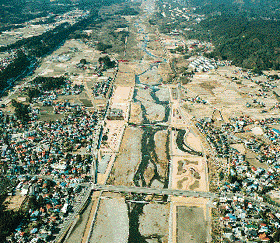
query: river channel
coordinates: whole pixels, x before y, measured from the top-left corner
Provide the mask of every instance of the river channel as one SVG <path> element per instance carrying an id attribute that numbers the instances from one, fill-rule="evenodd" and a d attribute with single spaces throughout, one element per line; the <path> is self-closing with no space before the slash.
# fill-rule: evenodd
<path id="1" fill-rule="evenodd" d="M 133 180 L 134 185 L 138 187 L 152 187 L 154 182 L 157 181 L 158 187 L 164 188 L 168 188 L 169 162 L 166 166 L 165 173 L 159 172 L 160 164 L 156 148 L 155 134 L 161 131 L 167 133 L 165 148 L 162 148 L 162 153 L 166 153 L 166 158 L 168 162 L 170 160 L 169 145 L 169 139 L 170 135 L 167 124 L 169 120 L 170 110 L 169 97 L 161 100 L 156 93 L 162 89 L 161 84 L 162 79 L 159 79 L 156 83 L 154 75 L 158 75 L 158 67 L 159 63 L 152 63 L 149 67 L 140 74 L 135 76 L 135 81 L 136 85 L 133 98 L 133 102 L 140 103 L 142 112 L 142 122 L 139 126 L 143 132 L 141 142 L 141 161 L 134 175 Z M 129 221 L 129 237 L 128 242 L 137 242 L 141 243 L 144 242 L 152 236 L 143 236 L 139 229 L 139 218 L 143 213 L 144 207 L 148 204 L 140 203 L 135 203 L 127 202 Z M 162 63 L 167 61 L 163 58 L 157 57 L 151 53 L 147 47 L 148 35 L 141 26 L 142 24 L 141 20 L 134 25 L 138 30 L 138 32 L 144 36 L 141 47 L 144 53 L 156 60 L 161 60 Z M 149 201 L 146 195 L 138 195 L 140 194 L 132 196 L 134 201 Z M 146 83 L 141 83 L 141 76 L 144 75 L 148 76 L 149 80 L 154 80 L 153 84 Z M 145 178 L 147 168 L 153 168 L 152 172 L 149 178 Z M 153 234 L 152 238 L 157 238 L 160 243 L 162 235 Z M 159 112 L 157 120 L 152 115 L 152 113 L 156 113 Z M 167 200 L 164 196 L 162 199 L 163 202 Z M 154 73 L 150 73 L 153 69 Z"/>

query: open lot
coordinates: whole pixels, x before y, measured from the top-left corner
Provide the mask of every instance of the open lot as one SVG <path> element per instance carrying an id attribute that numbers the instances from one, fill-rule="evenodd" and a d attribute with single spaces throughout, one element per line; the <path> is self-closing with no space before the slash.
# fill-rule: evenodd
<path id="1" fill-rule="evenodd" d="M 279 117 L 279 113 L 273 108 L 278 101 L 272 91 L 272 90 L 265 92 L 261 90 L 261 86 L 257 83 L 267 81 L 267 78 L 263 76 L 247 78 L 247 75 L 238 68 L 233 66 L 226 66 L 224 67 L 219 67 L 217 70 L 206 73 L 196 73 L 189 84 L 184 85 L 186 92 L 184 96 L 187 98 L 199 97 L 209 103 L 204 105 L 187 101 L 185 108 L 189 107 L 190 114 L 194 115 L 197 118 L 205 117 L 208 113 L 210 116 L 214 108 L 219 109 L 226 120 L 228 117 L 246 115 L 256 119 L 260 119 L 273 116 Z M 199 111 L 203 108 L 203 113 Z"/>
<path id="2" fill-rule="evenodd" d="M 141 235 L 145 236 L 148 242 L 150 243 L 154 242 L 158 242 L 160 239 L 160 242 L 167 243 L 168 241 L 169 215 L 170 205 L 168 204 L 151 203 L 146 205 L 145 205 L 143 209 L 143 213 L 140 217 L 139 219 L 140 223 L 139 230 L 141 234 Z"/>
<path id="3" fill-rule="evenodd" d="M 135 70 L 137 67 L 137 63 L 129 62 L 119 62 L 119 70 L 116 77 L 116 81 L 115 82 L 116 86 L 134 86 L 135 84 Z"/>
<path id="4" fill-rule="evenodd" d="M 203 211 L 203 208 L 198 207 L 178 206 L 176 211 L 177 215 L 177 237 L 176 242 L 179 243 L 187 243 L 191 242 L 198 243 L 207 242 L 207 234 L 205 230 L 206 226 L 206 223 Z"/>
<path id="5" fill-rule="evenodd" d="M 7 208 L 11 210 L 16 210 L 20 209 L 20 207 L 25 199 L 27 197 L 20 195 L 15 195 L 13 196 L 8 196 L 5 201 L 4 203 L 7 203 Z"/>

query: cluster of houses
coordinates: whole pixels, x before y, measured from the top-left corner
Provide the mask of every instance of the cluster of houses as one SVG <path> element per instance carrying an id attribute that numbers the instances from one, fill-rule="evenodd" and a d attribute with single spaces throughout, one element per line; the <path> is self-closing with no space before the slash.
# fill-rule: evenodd
<path id="1" fill-rule="evenodd" d="M 80 20 L 88 16 L 89 15 L 89 11 L 82 10 L 76 9 L 74 10 L 73 10 L 61 15 L 57 15 L 55 18 L 56 23 L 61 24 L 66 22 L 72 25 L 73 25 L 79 21 Z"/>
<path id="2" fill-rule="evenodd" d="M 10 238 L 12 242 L 46 242 L 60 236 L 60 232 L 65 232 L 67 225 L 74 220 L 68 218 L 78 213 L 80 207 L 85 204 L 90 192 L 89 188 L 85 189 L 77 189 L 79 183 L 83 183 L 82 185 L 91 178 L 92 170 L 92 165 L 96 158 L 93 158 L 92 152 L 92 148 L 97 146 L 100 139 L 100 135 L 102 128 L 100 125 L 100 119 L 104 118 L 104 111 L 100 112 L 88 109 L 81 105 L 75 104 L 68 101 L 57 101 L 58 95 L 69 94 L 75 94 L 81 91 L 82 87 L 67 83 L 60 88 L 56 88 L 51 91 L 44 91 L 37 97 L 33 99 L 29 115 L 30 121 L 25 123 L 12 114 L 7 113 L 0 110 L 0 166 L 1 172 L 7 175 L 19 178 L 25 178 L 17 187 L 17 192 L 28 199 L 27 204 L 29 208 L 29 220 L 21 222 L 15 232 Z M 59 120 L 43 121 L 38 119 L 40 112 L 36 104 L 39 103 L 53 106 L 54 111 L 63 115 L 63 118 Z M 40 207 L 32 204 L 40 200 Z"/>
<path id="3" fill-rule="evenodd" d="M 221 195 L 225 192 L 232 192 L 238 195 L 232 198 L 224 197 L 220 197 L 218 207 L 222 216 L 221 218 L 221 222 L 223 226 L 223 237 L 235 242 L 240 241 L 250 241 L 254 242 L 257 240 L 263 242 L 271 242 L 271 237 L 276 231 L 280 229 L 280 215 L 277 211 L 277 207 L 270 207 L 263 203 L 265 195 L 270 190 L 275 187 L 275 183 L 278 177 L 278 172 L 271 168 L 267 169 L 267 170 L 248 165 L 250 164 L 244 160 L 244 156 L 235 151 L 232 155 L 230 163 L 229 180 L 220 189 Z"/>
<path id="4" fill-rule="evenodd" d="M 61 235 L 63 229 L 69 225 L 69 219 L 77 215 L 87 201 L 90 195 L 90 190 L 86 184 L 82 186 L 79 184 L 83 182 L 83 179 L 65 178 L 62 180 L 56 180 L 34 176 L 35 177 L 26 176 L 22 176 L 17 178 L 19 182 L 15 189 L 17 193 L 28 196 L 26 202 L 28 202 L 27 208 L 28 212 L 28 217 L 21 221 L 11 236 L 7 237 L 7 242 L 49 242 L 54 240 Z"/>
<path id="5" fill-rule="evenodd" d="M 218 201 L 217 205 L 221 216 L 220 221 L 223 231 L 223 242 L 270 242 L 274 234 L 280 230 L 280 217 L 278 204 L 269 196 L 272 189 L 277 191 L 280 168 L 280 156 L 279 151 L 280 131 L 273 127 L 280 123 L 280 118 L 271 118 L 260 120 L 253 119 L 247 116 L 231 118 L 229 123 L 221 125 L 222 128 L 215 126 L 213 120 L 209 118 L 199 120 L 196 124 L 199 130 L 203 133 L 217 155 L 222 157 L 226 157 L 227 161 L 223 166 L 223 171 L 228 175 L 224 179 L 220 179 L 219 192 L 221 196 Z M 267 169 L 251 165 L 246 159 L 245 155 L 229 145 L 236 133 L 258 134 L 242 139 L 236 137 L 236 140 L 243 143 L 245 147 L 258 155 L 257 159 L 261 162 L 269 165 Z M 234 198 L 227 197 L 228 193 L 234 193 Z M 264 139 L 259 138 L 263 135 Z"/>
<path id="6" fill-rule="evenodd" d="M 32 100 L 33 104 L 37 103 L 43 106 L 51 106 L 55 104 L 55 100 L 57 100 L 59 94 L 60 95 L 77 95 L 81 93 L 84 89 L 84 86 L 75 84 L 76 85 L 72 85 L 70 81 L 66 81 L 66 83 L 61 89 L 49 90 L 41 90 L 43 89 L 39 86 L 41 85 L 33 84 L 32 84 L 29 86 L 24 87 L 21 91 L 23 92 L 27 92 L 29 88 L 30 89 L 36 88 L 40 90 L 40 95 L 37 97 L 32 98 Z"/>
<path id="7" fill-rule="evenodd" d="M 16 57 L 17 56 L 15 51 L 11 51 L 11 53 L 8 53 L 10 54 L 3 56 L 5 57 L 0 58 L 0 72 L 6 68 Z"/>
<path id="8" fill-rule="evenodd" d="M 92 90 L 94 97 L 99 98 L 106 98 L 108 97 L 108 93 L 110 89 L 111 85 L 112 78 L 110 76 L 109 78 L 105 77 L 102 79 L 103 78 L 99 78 L 100 81 L 94 84 L 94 87 L 93 85 Z"/>
<path id="9" fill-rule="evenodd" d="M 1 165 L 2 169 L 5 174 L 15 175 L 31 173 L 35 175 L 56 175 L 60 177 L 71 175 L 83 177 L 89 174 L 92 162 L 91 153 L 92 144 L 100 135 L 100 129 L 97 125 L 99 119 L 104 117 L 104 114 L 97 111 L 89 110 L 80 105 L 71 103 L 67 100 L 61 101 L 56 100 L 59 94 L 79 93 L 81 90 L 81 86 L 71 85 L 67 83 L 62 88 L 44 92 L 38 97 L 33 100 L 32 108 L 29 114 L 31 120 L 27 123 L 24 123 L 15 116 L 0 111 L 0 127 L 2 134 L 0 139 Z M 33 103 L 40 103 L 53 106 L 54 114 L 59 113 L 63 115 L 62 120 L 50 121 L 44 121 L 38 120 L 41 111 Z M 81 156 L 76 154 L 83 154 Z"/>
<path id="10" fill-rule="evenodd" d="M 187 41 L 188 49 L 191 53 L 196 51 L 201 52 L 202 49 L 203 51 L 203 53 L 210 52 L 213 48 L 213 47 L 212 43 L 208 42 L 206 42 L 198 40 L 189 40 Z M 218 61 L 216 62 L 218 65 L 223 63 L 222 61 L 221 63 Z M 190 31 L 193 29 L 186 29 L 184 30 Z"/>
<path id="11" fill-rule="evenodd" d="M 54 62 L 63 62 L 61 63 L 66 62 L 72 59 L 71 58 L 70 56 L 66 54 L 64 54 L 60 55 L 52 56 L 52 59 L 50 59 Z"/>
<path id="12" fill-rule="evenodd" d="M 69 101 L 65 100 L 65 101 L 58 102 L 54 102 L 53 105 L 55 115 L 56 114 L 68 112 L 73 112 L 82 111 L 80 110 L 84 107 L 81 107 L 81 106 L 77 104 L 71 103 Z"/>
<path id="13" fill-rule="evenodd" d="M 276 102 L 274 106 L 273 105 L 272 109 L 280 109 L 280 103 L 278 102 Z"/>
<path id="14" fill-rule="evenodd" d="M 223 230 L 223 242 L 271 242 L 272 236 L 279 229 L 280 225 L 279 219 L 280 215 L 277 211 L 272 209 L 261 203 L 251 202 L 242 196 L 236 196 L 232 198 L 224 197 L 220 197 L 218 205 L 219 210 L 221 215 L 224 215 L 220 219 Z"/>
<path id="15" fill-rule="evenodd" d="M 248 196 L 254 197 L 257 195 L 262 196 L 274 187 L 277 177 L 278 179 L 277 173 L 274 169 L 270 168 L 266 170 L 262 168 L 257 168 L 251 165 L 245 160 L 244 156 L 235 151 L 232 155 L 230 161 L 229 177 L 229 181 L 224 184 L 221 188 L 221 192 L 244 192 Z"/>
<path id="16" fill-rule="evenodd" d="M 0 40 L 6 44 L 0 46 L 3 46 L 8 45 L 14 43 L 19 40 L 29 38 L 34 36 L 38 36 L 53 29 L 58 26 L 64 23 L 68 23 L 71 25 L 73 25 L 82 19 L 88 16 L 89 15 L 89 11 L 79 10 L 80 9 L 76 9 L 72 11 L 70 11 L 61 15 L 56 15 L 58 16 L 54 17 L 55 22 L 53 23 L 43 23 L 46 17 L 41 17 L 42 23 L 38 22 L 38 18 L 27 22 L 22 24 L 25 27 L 19 28 L 15 28 L 11 30 L 3 31 L 0 36 Z M 50 18 L 54 16 L 51 13 L 47 18 Z"/>
<path id="17" fill-rule="evenodd" d="M 230 118 L 230 125 L 233 126 L 234 126 L 234 132 L 243 132 L 245 131 L 245 127 L 249 125 L 251 125 L 255 123 L 255 120 L 251 118 L 248 116 L 241 116 L 243 117 L 234 118 Z"/>
<path id="18" fill-rule="evenodd" d="M 173 7 L 173 3 L 164 2 L 163 6 L 162 4 L 163 9 L 163 13 L 162 11 L 161 13 L 164 18 L 169 17 L 173 20 L 177 20 L 188 21 L 193 20 L 196 22 L 200 22 L 203 18 L 204 20 L 205 16 L 200 14 L 194 13 L 193 10 L 195 10 L 195 8 L 179 8 L 177 4 L 176 7 Z M 185 5 L 182 0 L 182 2 L 181 4 Z M 192 11 L 190 11 L 191 9 Z"/>
<path id="19" fill-rule="evenodd" d="M 217 67 L 217 65 L 214 59 L 209 59 L 203 56 L 200 56 L 197 58 L 189 64 L 189 68 L 196 72 L 204 72 L 218 68 Z"/>
<path id="20" fill-rule="evenodd" d="M 246 105 L 246 107 L 250 108 L 248 107 L 262 108 L 266 107 L 265 103 L 257 100 L 255 99 L 254 98 L 252 103 L 247 102 Z M 263 96 L 266 97 L 266 94 L 262 94 L 259 96 Z M 251 96 L 254 97 L 254 95 Z"/>
<path id="21" fill-rule="evenodd" d="M 263 77 L 261 78 L 255 77 L 259 75 L 255 74 L 253 74 L 250 70 L 248 71 L 247 71 L 240 69 L 235 71 L 234 70 L 234 74 L 239 74 L 241 78 L 249 80 L 253 83 L 257 84 L 259 87 L 259 88 L 256 92 L 252 93 L 249 93 L 250 96 L 255 98 L 256 96 L 265 98 L 269 97 L 270 93 L 273 89 L 277 88 L 278 84 L 278 79 L 273 76 L 274 75 L 270 76 L 265 74 L 262 74 Z M 232 80 L 237 82 L 238 80 L 238 78 L 236 77 L 232 77 Z"/>
<path id="22" fill-rule="evenodd" d="M 196 122 L 196 126 L 200 131 L 202 133 L 205 135 L 206 139 L 214 150 L 216 151 L 217 156 L 222 157 L 227 157 L 227 156 L 229 152 L 229 144 L 227 140 L 227 138 L 219 128 L 212 126 L 212 119 L 210 118 L 208 119 L 199 119 L 197 123 Z"/>
<path id="23" fill-rule="evenodd" d="M 195 98 L 188 97 L 184 99 L 181 100 L 183 101 L 188 101 L 192 103 L 204 104 L 208 104 L 208 101 L 203 99 L 198 96 L 194 97 Z"/>
<path id="24" fill-rule="evenodd" d="M 277 87 L 274 82 L 275 80 L 271 78 L 267 77 L 269 79 L 265 80 L 256 80 L 258 79 L 254 80 L 250 77 L 252 76 L 248 76 L 249 80 L 259 85 L 262 91 L 263 92 L 267 92 Z"/>
<path id="25" fill-rule="evenodd" d="M 92 160 L 91 155 L 78 156 L 76 153 L 82 150 L 89 153 L 95 126 L 97 122 L 97 115 L 84 109 L 80 110 L 75 110 L 75 115 L 71 114 L 64 117 L 61 121 L 47 122 L 34 120 L 27 125 L 22 123 L 15 117 L 10 115 L 6 115 L 0 112 L 1 127 L 4 131 L 0 141 L 1 147 L 1 165 L 5 173 L 12 175 L 27 174 L 31 173 L 35 175 L 58 175 L 62 177 L 66 175 L 85 176 L 89 174 Z"/>
<path id="26" fill-rule="evenodd" d="M 278 126 L 280 123 L 280 118 L 269 118 L 261 120 L 256 120 L 248 117 L 244 117 L 238 120 L 237 119 L 233 120 L 239 127 L 238 132 L 243 132 L 247 130 L 246 127 L 248 125 L 257 124 L 257 128 L 260 130 L 260 134 L 264 136 L 264 138 L 269 140 L 269 143 L 264 143 L 262 139 L 254 137 L 243 141 L 246 148 L 247 148 L 258 154 L 257 159 L 262 163 L 266 163 L 276 169 L 279 169 L 280 159 L 279 161 L 280 155 L 279 147 L 278 145 L 280 141 L 280 131 L 272 126 Z"/>

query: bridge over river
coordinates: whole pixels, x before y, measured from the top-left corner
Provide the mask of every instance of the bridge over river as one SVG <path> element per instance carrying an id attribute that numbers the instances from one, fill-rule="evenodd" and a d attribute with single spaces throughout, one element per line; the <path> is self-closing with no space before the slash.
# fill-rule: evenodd
<path id="1" fill-rule="evenodd" d="M 226 193 L 224 192 L 219 194 L 217 193 L 197 191 L 187 191 L 183 190 L 171 189 L 163 188 L 165 189 L 156 188 L 136 187 L 118 186 L 108 185 L 92 184 L 92 189 L 98 191 L 118 192 L 123 193 L 149 194 L 151 195 L 154 194 L 159 195 L 176 196 L 180 196 L 200 198 L 207 198 L 211 200 L 218 198 L 226 197 L 227 198 L 234 199 L 234 197 L 237 197 L 242 198 L 247 200 L 270 208 L 273 209 L 277 208 L 277 210 L 280 210 L 280 207 L 264 202 L 258 198 L 243 195 L 239 193 L 230 193 L 232 192 Z"/>
<path id="2" fill-rule="evenodd" d="M 166 189 L 168 188 L 162 189 L 156 188 L 136 187 L 116 186 L 108 185 L 92 184 L 92 189 L 94 190 L 105 191 L 114 192 L 127 193 L 148 194 L 166 195 L 171 196 L 177 196 L 196 197 L 200 197 L 212 199 L 219 197 L 215 194 L 210 192 L 188 191 L 172 189 Z"/>

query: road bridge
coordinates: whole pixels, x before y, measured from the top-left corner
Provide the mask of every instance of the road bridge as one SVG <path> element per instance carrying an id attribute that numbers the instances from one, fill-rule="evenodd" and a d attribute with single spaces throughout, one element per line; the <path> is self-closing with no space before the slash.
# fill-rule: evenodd
<path id="1" fill-rule="evenodd" d="M 219 197 L 215 194 L 210 192 L 188 191 L 172 189 L 166 189 L 168 188 L 162 189 L 156 188 L 136 187 L 116 186 L 108 185 L 92 184 L 92 189 L 95 190 L 105 191 L 114 192 L 127 193 L 148 194 L 166 195 L 171 196 L 175 196 L 196 197 L 200 197 L 212 199 Z"/>
<path id="2" fill-rule="evenodd" d="M 92 188 L 93 190 L 113 192 L 126 193 L 147 194 L 151 195 L 154 194 L 158 195 L 177 196 L 189 197 L 202 198 L 207 198 L 211 200 L 216 199 L 214 198 L 226 197 L 231 199 L 235 199 L 233 197 L 242 198 L 260 205 L 268 207 L 274 210 L 276 209 L 280 211 L 280 207 L 270 204 L 259 199 L 237 193 L 228 192 L 218 193 L 207 192 L 195 191 L 187 191 L 183 190 L 171 189 L 163 188 L 165 189 L 156 188 L 136 187 L 118 186 L 106 185 L 92 184 Z"/>

